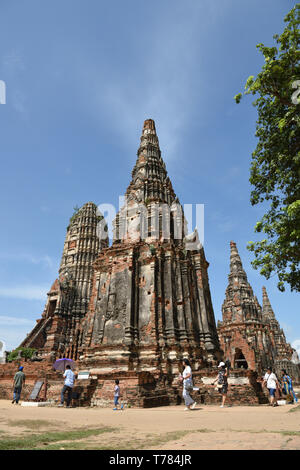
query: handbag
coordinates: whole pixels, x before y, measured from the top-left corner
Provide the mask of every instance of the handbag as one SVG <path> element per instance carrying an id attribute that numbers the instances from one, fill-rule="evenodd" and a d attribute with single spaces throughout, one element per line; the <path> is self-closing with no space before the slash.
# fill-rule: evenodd
<path id="1" fill-rule="evenodd" d="M 189 380 L 188 383 L 185 384 L 184 387 L 188 392 L 192 392 L 193 390 L 193 381 L 191 380 Z"/>

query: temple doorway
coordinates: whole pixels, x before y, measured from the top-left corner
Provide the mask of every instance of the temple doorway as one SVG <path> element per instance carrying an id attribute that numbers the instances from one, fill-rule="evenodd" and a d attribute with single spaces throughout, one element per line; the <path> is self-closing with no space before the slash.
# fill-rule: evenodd
<path id="1" fill-rule="evenodd" d="M 237 348 L 235 350 L 234 363 L 234 367 L 237 368 L 248 369 L 248 364 L 243 353 L 241 349 Z"/>
<path id="2" fill-rule="evenodd" d="M 49 316 L 53 316 L 54 313 L 56 308 L 57 300 L 53 300 L 49 302 L 48 315 Z"/>

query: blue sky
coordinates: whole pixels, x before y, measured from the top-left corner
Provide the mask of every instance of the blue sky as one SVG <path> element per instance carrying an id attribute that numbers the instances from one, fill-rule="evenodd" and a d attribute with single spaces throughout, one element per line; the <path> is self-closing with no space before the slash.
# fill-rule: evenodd
<path id="1" fill-rule="evenodd" d="M 247 241 L 258 239 L 252 229 L 264 208 L 250 206 L 249 166 L 252 152 L 256 145 L 255 131 L 256 111 L 249 96 L 236 106 L 233 96 L 243 90 L 245 79 L 261 70 L 262 58 L 256 47 L 257 43 L 273 44 L 273 35 L 284 30 L 283 18 L 296 2 L 287 0 L 197 0 L 129 1 L 71 0 L 42 2 L 38 0 L 6 2 L 0 0 L 0 79 L 6 82 L 6 104 L 0 106 L 1 144 L 1 183 L 0 188 L 2 229 L 0 233 L 0 337 L 9 349 L 17 346 L 41 315 L 49 288 L 57 275 L 67 224 L 75 206 L 89 201 L 118 205 L 119 196 L 123 195 L 129 183 L 144 119 L 151 118 L 155 120 L 163 157 L 174 188 L 182 204 L 205 204 L 205 252 L 210 265 L 209 276 L 216 319 L 220 319 L 229 269 L 229 241 L 236 241 L 249 280 L 260 302 L 262 298 L 261 287 L 266 286 L 274 310 L 290 342 L 300 340 L 299 293 L 278 292 L 276 276 L 267 281 L 251 268 L 252 254 L 246 250 Z"/>

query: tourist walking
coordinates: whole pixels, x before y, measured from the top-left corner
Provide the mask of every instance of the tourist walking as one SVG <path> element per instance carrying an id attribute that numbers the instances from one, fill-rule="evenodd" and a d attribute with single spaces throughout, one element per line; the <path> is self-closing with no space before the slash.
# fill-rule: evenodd
<path id="1" fill-rule="evenodd" d="M 63 407 L 64 403 L 64 395 L 67 391 L 67 408 L 68 408 L 72 407 L 70 406 L 72 398 L 72 390 L 74 385 L 75 379 L 75 375 L 73 371 L 71 369 L 70 365 L 67 365 L 64 373 L 63 376 L 65 378 L 64 385 L 61 392 L 61 403 L 57 406 L 62 407 Z"/>
<path id="2" fill-rule="evenodd" d="M 228 390 L 228 383 L 227 379 L 228 375 L 228 370 L 224 362 L 220 362 L 218 366 L 219 372 L 218 370 L 218 375 L 214 382 L 213 383 L 214 385 L 217 381 L 217 386 L 219 393 L 221 393 L 222 397 L 222 401 L 220 407 L 223 408 L 225 404 L 226 399 Z"/>
<path id="3" fill-rule="evenodd" d="M 282 391 L 287 397 L 288 398 L 289 397 L 291 403 L 296 403 L 298 402 L 298 398 L 297 398 L 293 389 L 292 383 L 292 379 L 287 373 L 285 369 L 282 369 L 282 377 L 283 387 Z"/>
<path id="4" fill-rule="evenodd" d="M 13 398 L 12 403 L 14 403 L 18 404 L 19 402 L 22 389 L 22 386 L 25 385 L 25 374 L 23 371 L 23 366 L 20 366 L 18 372 L 17 371 L 14 377 L 13 390 Z"/>
<path id="5" fill-rule="evenodd" d="M 113 410 L 118 410 L 119 401 L 120 395 L 120 391 L 119 380 L 117 379 L 115 380 L 114 395 L 114 406 Z"/>
<path id="6" fill-rule="evenodd" d="M 277 404 L 275 401 L 275 395 L 277 387 L 279 390 L 280 386 L 276 375 L 272 370 L 272 368 L 268 368 L 263 380 L 263 386 L 267 386 L 269 393 L 270 406 L 277 406 Z"/>
<path id="7" fill-rule="evenodd" d="M 192 372 L 191 365 L 188 359 L 183 359 L 182 365 L 183 363 L 184 369 L 182 375 L 180 375 L 180 379 L 183 383 L 183 397 L 186 406 L 184 410 L 186 411 L 189 410 L 194 409 L 197 403 L 191 398 L 190 393 L 193 389 Z"/>

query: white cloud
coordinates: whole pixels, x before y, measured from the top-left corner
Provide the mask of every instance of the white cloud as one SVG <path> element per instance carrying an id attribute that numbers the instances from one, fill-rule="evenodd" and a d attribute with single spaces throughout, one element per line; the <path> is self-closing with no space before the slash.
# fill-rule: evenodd
<path id="1" fill-rule="evenodd" d="M 31 254 L 25 253 L 21 253 L 17 254 L 15 253 L 11 254 L 5 253 L 0 253 L 0 259 L 4 260 L 17 261 L 23 261 L 28 262 L 35 265 L 39 264 L 43 264 L 46 268 L 48 268 L 52 269 L 55 265 L 55 263 L 50 256 L 46 255 L 40 256 L 35 256 Z"/>
<path id="2" fill-rule="evenodd" d="M 198 119 L 205 121 L 206 116 L 194 107 L 203 99 L 207 99 L 205 88 L 199 79 L 199 66 L 207 49 L 207 38 L 211 26 L 221 19 L 224 5 L 215 8 L 210 0 L 203 0 L 199 2 L 189 2 L 184 4 L 175 1 L 171 9 L 162 3 L 154 21 L 151 17 L 151 35 L 146 28 L 140 31 L 138 44 L 137 49 L 138 60 L 134 63 L 129 74 L 122 75 L 118 69 L 114 70 L 109 63 L 101 63 L 101 68 L 83 58 L 78 74 L 81 78 L 80 83 L 88 83 L 86 105 L 97 120 L 100 117 L 110 124 L 132 148 L 136 148 L 136 137 L 137 127 L 140 136 L 142 121 L 150 117 L 156 121 L 159 139 L 164 158 L 167 161 L 177 156 L 178 140 L 197 110 Z"/>
<path id="3" fill-rule="evenodd" d="M 11 350 L 19 346 L 26 336 L 32 329 L 35 325 L 35 320 L 31 320 L 26 318 L 19 317 L 3 316 L 0 315 L 0 340 L 4 342 L 6 350 Z"/>
<path id="4" fill-rule="evenodd" d="M 294 340 L 291 344 L 291 346 L 297 351 L 299 358 L 300 356 L 300 339 L 298 339 Z"/>
<path id="5" fill-rule="evenodd" d="M 45 300 L 46 302 L 47 293 L 49 290 L 49 285 L 28 285 L 26 286 L 0 287 L 0 297 L 13 298 L 17 299 L 32 300 Z"/>
<path id="6" fill-rule="evenodd" d="M 288 336 L 286 335 L 291 335 L 293 331 L 293 327 L 289 325 L 284 322 L 281 322 L 281 327 L 283 330 L 285 335 Z"/>
<path id="7" fill-rule="evenodd" d="M 12 326 L 18 325 L 18 327 L 21 326 L 32 325 L 33 321 L 29 319 L 25 318 L 16 317 L 10 316 L 0 315 L 0 327 L 7 326 Z"/>

